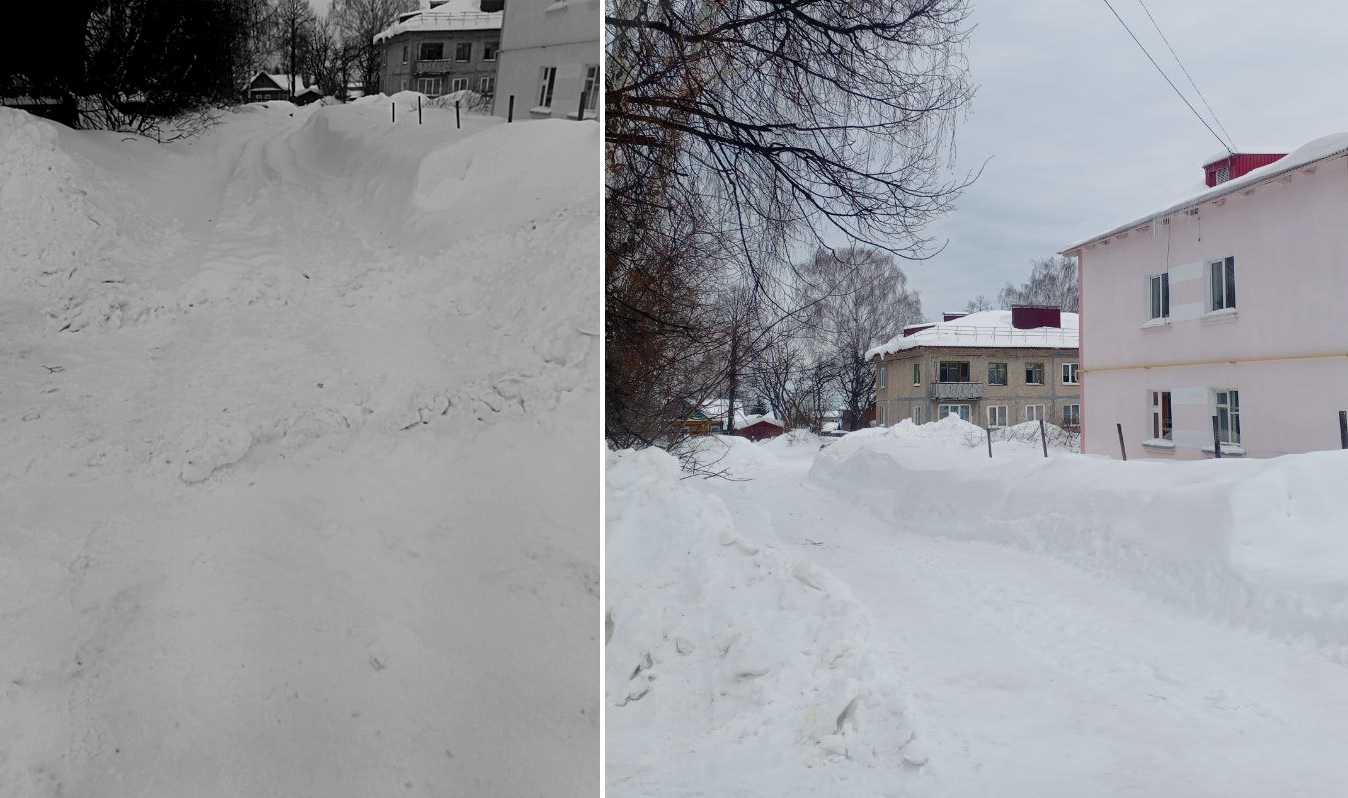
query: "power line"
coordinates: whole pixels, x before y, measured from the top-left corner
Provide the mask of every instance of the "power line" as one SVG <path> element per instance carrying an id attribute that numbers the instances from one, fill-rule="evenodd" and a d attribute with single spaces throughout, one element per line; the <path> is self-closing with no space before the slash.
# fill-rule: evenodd
<path id="1" fill-rule="evenodd" d="M 1138 0 L 1141 6 L 1173 57 L 1200 98 L 1211 116 L 1226 137 L 1229 142 L 1232 138 L 1210 105 L 1192 77 L 1183 64 L 1172 46 L 1154 18 L 1143 0 Z"/>
<path id="2" fill-rule="evenodd" d="M 1224 141 L 1199 113 L 1168 76 L 1146 49 L 1120 16 L 1109 0 L 1102 0 L 1105 4 L 1148 59 L 1180 98 L 1202 124 L 1219 142 L 1229 154 L 1233 151 L 1231 145 Z"/>

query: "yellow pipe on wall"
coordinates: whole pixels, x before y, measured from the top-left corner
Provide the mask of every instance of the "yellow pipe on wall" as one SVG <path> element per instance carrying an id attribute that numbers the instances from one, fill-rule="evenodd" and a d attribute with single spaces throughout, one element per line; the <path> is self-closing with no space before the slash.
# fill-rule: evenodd
<path id="1" fill-rule="evenodd" d="M 1348 352 L 1331 352 L 1329 353 L 1303 354 L 1263 357 L 1230 358 L 1217 360 L 1204 360 L 1182 361 L 1144 365 L 1112 366 L 1093 368 L 1081 368 L 1079 373 L 1086 374 L 1094 372 L 1101 372 L 1135 370 L 1147 370 L 1157 368 L 1166 368 L 1192 366 L 1219 365 L 1237 365 L 1242 363 L 1271 362 L 1295 360 L 1333 358 L 1340 357 L 1348 358 Z"/>

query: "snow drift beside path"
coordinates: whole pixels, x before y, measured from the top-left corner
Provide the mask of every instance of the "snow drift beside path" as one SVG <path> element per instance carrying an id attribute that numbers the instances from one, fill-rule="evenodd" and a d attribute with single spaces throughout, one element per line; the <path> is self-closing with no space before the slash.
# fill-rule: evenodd
<path id="1" fill-rule="evenodd" d="M 718 792 L 733 783 L 746 794 L 760 794 L 763 773 L 792 770 L 816 789 L 847 782 L 846 769 L 861 764 L 893 772 L 925 763 L 897 672 L 870 643 L 870 619 L 844 586 L 822 570 L 783 551 L 776 541 L 750 539 L 735 527 L 725 503 L 682 482 L 678 461 L 657 449 L 610 454 L 607 472 L 607 589 L 611 637 L 606 646 L 609 795 L 699 794 L 713 785 Z M 744 447 L 731 441 L 730 452 Z"/>
<path id="2" fill-rule="evenodd" d="M 1061 453 L 1045 460 L 1036 443 L 998 442 L 995 459 L 988 460 L 985 449 L 964 445 L 965 437 L 981 439 L 981 430 L 955 418 L 915 427 L 909 423 L 849 435 L 820 453 L 810 473 L 816 483 L 869 508 L 904 531 L 1008 544 L 1067 561 L 1125 583 L 1152 596 L 1227 622 L 1283 636 L 1305 638 L 1333 656 L 1348 660 L 1348 537 L 1342 493 L 1348 482 L 1348 452 L 1318 452 L 1265 460 L 1228 459 L 1189 462 L 1117 461 Z"/>

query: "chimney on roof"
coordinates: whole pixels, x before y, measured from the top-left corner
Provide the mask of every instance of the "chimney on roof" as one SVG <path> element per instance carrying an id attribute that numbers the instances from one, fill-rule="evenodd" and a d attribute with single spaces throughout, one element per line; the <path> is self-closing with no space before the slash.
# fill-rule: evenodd
<path id="1" fill-rule="evenodd" d="M 920 324 L 910 325 L 903 328 L 903 337 L 908 337 L 916 333 L 935 326 L 934 323 L 924 323 Z"/>
<path id="2" fill-rule="evenodd" d="M 1256 152 L 1240 152 L 1224 154 L 1204 164 L 1205 182 L 1209 188 L 1224 182 L 1240 177 L 1254 169 L 1270 164 L 1284 157 L 1287 153 L 1264 151 Z"/>
<path id="3" fill-rule="evenodd" d="M 943 312 L 943 322 L 948 322 L 962 318 L 969 314 L 961 312 Z"/>
<path id="4" fill-rule="evenodd" d="M 1013 305 L 1011 312 L 1013 329 L 1034 329 L 1046 327 L 1061 328 L 1061 311 L 1059 307 L 1047 305 Z"/>

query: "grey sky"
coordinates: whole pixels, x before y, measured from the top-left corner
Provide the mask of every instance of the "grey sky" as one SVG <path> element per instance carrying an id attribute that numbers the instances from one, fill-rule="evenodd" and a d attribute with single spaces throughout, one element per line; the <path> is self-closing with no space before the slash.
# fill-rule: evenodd
<path id="1" fill-rule="evenodd" d="M 970 115 L 957 132 L 959 170 L 973 169 L 990 157 L 981 179 L 960 199 L 958 210 L 931 229 L 950 244 L 939 257 L 905 267 L 929 318 L 944 310 L 959 310 L 979 292 L 993 298 L 1003 283 L 1025 281 L 1031 260 L 1160 207 L 1202 181 L 1201 161 L 1223 148 L 1182 103 L 1124 31 L 1102 0 L 974 0 L 975 29 L 968 50 L 973 79 L 980 87 Z M 1150 0 L 1147 6 L 1237 144 L 1296 146 L 1330 133 L 1348 130 L 1348 62 L 1342 24 L 1348 17 L 1339 4 L 1320 0 L 1274 5 L 1243 0 Z M 1205 111 L 1136 0 L 1110 0 L 1119 13 L 1200 111 Z"/>

